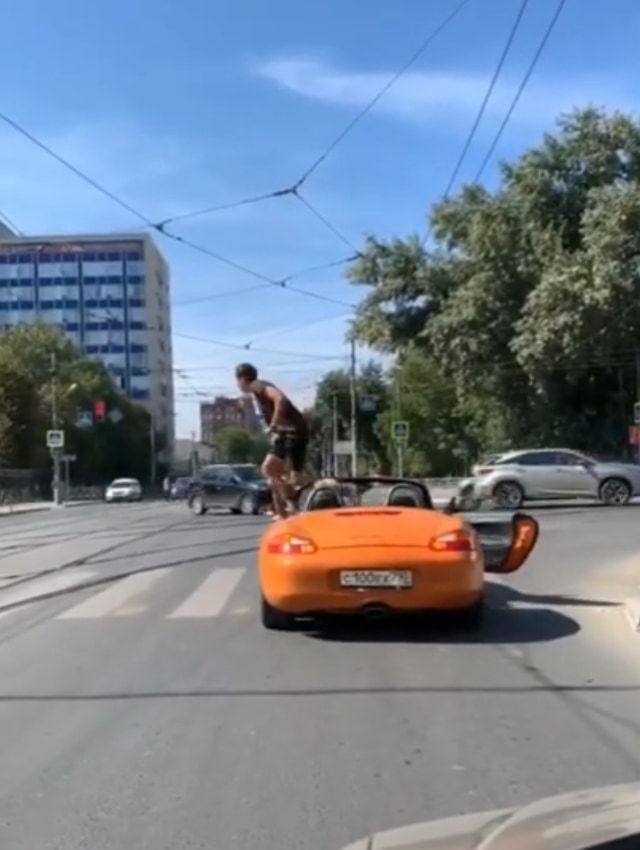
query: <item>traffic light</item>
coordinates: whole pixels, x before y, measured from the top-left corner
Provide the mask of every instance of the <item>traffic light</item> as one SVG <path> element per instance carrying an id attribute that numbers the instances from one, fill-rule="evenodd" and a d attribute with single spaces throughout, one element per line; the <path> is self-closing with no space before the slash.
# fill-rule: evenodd
<path id="1" fill-rule="evenodd" d="M 106 415 L 106 406 L 105 402 L 101 400 L 94 401 L 93 407 L 94 421 L 99 422 L 104 422 Z"/>

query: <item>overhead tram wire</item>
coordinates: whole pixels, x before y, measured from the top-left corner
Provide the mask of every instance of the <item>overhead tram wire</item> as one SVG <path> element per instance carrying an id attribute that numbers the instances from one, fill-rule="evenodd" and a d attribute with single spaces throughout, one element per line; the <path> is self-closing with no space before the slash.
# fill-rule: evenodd
<path id="1" fill-rule="evenodd" d="M 288 356 L 300 359 L 306 358 L 310 361 L 328 360 L 340 360 L 344 359 L 344 355 L 317 355 L 299 352 L 291 352 L 279 350 L 259 348 L 255 348 L 250 344 L 243 344 L 233 343 L 195 335 L 174 332 L 173 336 L 183 339 L 207 343 L 216 346 L 236 350 L 240 350 L 284 356 Z"/>
<path id="2" fill-rule="evenodd" d="M 174 308 L 203 302 L 216 299 L 222 297 L 241 294 L 266 288 L 272 285 L 269 283 L 264 283 L 240 289 L 231 289 L 205 296 L 180 301 L 173 304 Z M 276 282 L 281 286 L 284 284 L 285 289 L 290 281 L 307 274 L 332 268 L 354 261 L 360 255 L 356 255 L 327 263 L 304 268 L 285 277 Z"/>
<path id="3" fill-rule="evenodd" d="M 0 210 L 0 222 L 4 221 L 9 228 L 17 235 L 21 237 L 25 237 L 25 234 L 12 220 L 7 214 Z"/>
<path id="4" fill-rule="evenodd" d="M 0 119 L 86 183 L 140 220 L 151 229 L 174 241 L 183 244 L 193 250 L 206 255 L 225 265 L 262 281 L 267 285 L 287 290 L 319 300 L 346 306 L 353 310 L 355 305 L 297 287 L 289 286 L 286 278 L 279 281 L 272 278 L 183 237 L 170 232 L 160 223 L 153 222 L 150 218 L 88 175 L 87 173 L 78 168 L 4 113 L 0 112 Z"/>
<path id="5" fill-rule="evenodd" d="M 461 169 L 487 107 L 512 46 L 528 4 L 530 0 L 522 0 L 509 34 L 479 109 L 445 189 L 444 198 L 447 199 L 453 187 Z"/>
<path id="6" fill-rule="evenodd" d="M 493 74 L 486 90 L 478 111 L 447 183 L 442 198 L 445 202 L 448 199 L 462 167 L 496 85 L 514 41 L 516 35 L 529 2 L 529 0 L 522 0 Z M 423 248 L 427 243 L 431 235 L 431 225 L 430 222 L 426 233 L 421 241 Z"/>
<path id="7" fill-rule="evenodd" d="M 461 0 L 444 20 L 429 34 L 418 48 L 379 90 L 370 100 L 350 121 L 346 126 L 311 164 L 294 185 L 294 189 L 300 189 L 308 179 L 341 143 L 361 120 L 369 113 L 384 96 L 418 60 L 437 37 L 457 16 L 471 0 Z"/>
<path id="8" fill-rule="evenodd" d="M 311 214 L 317 219 L 344 244 L 358 255 L 359 251 L 347 237 L 309 202 L 300 192 L 297 188 L 292 193 L 295 198 L 306 207 Z"/>
<path id="9" fill-rule="evenodd" d="M 562 12 L 567 0 L 559 0 L 554 12 L 528 68 L 516 92 L 501 124 L 491 143 L 474 179 L 475 184 L 479 182 L 492 156 L 531 77 L 546 46 Z"/>
<path id="10" fill-rule="evenodd" d="M 169 217 L 152 226 L 162 227 L 170 223 L 221 211 L 232 209 L 298 193 L 300 189 L 307 180 L 338 146 L 354 128 L 376 105 L 385 95 L 418 60 L 433 42 L 472 0 L 461 0 L 443 21 L 433 29 L 418 48 L 409 58 L 390 78 L 309 166 L 297 181 L 288 187 L 223 204 L 216 205 Z"/>

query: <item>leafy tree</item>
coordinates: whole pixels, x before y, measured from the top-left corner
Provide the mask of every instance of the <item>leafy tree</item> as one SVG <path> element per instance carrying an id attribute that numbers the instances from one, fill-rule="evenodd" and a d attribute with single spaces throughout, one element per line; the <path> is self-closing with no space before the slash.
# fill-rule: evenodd
<path id="1" fill-rule="evenodd" d="M 149 415 L 141 408 L 132 404 L 119 393 L 103 364 L 83 357 L 57 329 L 47 324 L 19 325 L 0 336 L 0 464 L 43 471 L 51 468 L 51 459 L 46 446 L 46 430 L 52 426 L 55 399 L 55 409 L 58 426 L 65 430 L 66 450 L 77 455 L 77 461 L 72 467 L 73 479 L 80 483 L 101 483 L 117 476 L 128 475 L 146 479 L 150 465 Z M 119 423 L 108 420 L 85 429 L 75 426 L 79 410 L 91 410 L 97 399 L 104 400 L 108 413 L 116 409 L 123 415 Z"/>
<path id="2" fill-rule="evenodd" d="M 599 451 L 621 450 L 635 394 L 634 355 L 640 345 L 640 124 L 628 116 L 587 109 L 559 118 L 556 131 L 512 163 L 502 165 L 502 180 L 494 194 L 479 186 L 465 186 L 458 195 L 439 202 L 430 213 L 434 245 L 428 252 L 415 237 L 389 242 L 369 237 L 361 257 L 350 268 L 351 280 L 371 290 L 360 306 L 355 329 L 358 338 L 382 351 L 403 355 L 410 347 L 416 351 L 400 368 L 418 388 L 421 373 L 428 374 L 435 394 L 451 393 L 449 433 L 471 452 L 526 443 L 564 443 Z M 415 412 L 428 427 L 430 404 Z"/>
<path id="3" fill-rule="evenodd" d="M 381 366 L 372 361 L 362 365 L 356 379 L 358 443 L 364 465 L 378 467 L 386 463 L 386 440 L 378 428 L 379 415 L 386 410 L 388 403 L 388 389 Z M 334 416 L 337 423 L 337 439 L 342 440 L 349 439 L 350 431 L 351 408 L 350 375 L 347 370 L 339 369 L 327 373 L 319 383 L 310 418 L 311 424 L 312 441 L 310 454 L 319 454 L 321 444 L 328 448 L 332 445 L 334 431 Z M 375 409 L 370 411 L 362 409 L 362 403 L 365 398 L 375 401 Z"/>
<path id="4" fill-rule="evenodd" d="M 260 463 L 265 455 L 267 446 L 265 439 L 240 426 L 228 426 L 220 430 L 216 436 L 216 446 L 219 452 L 221 461 L 228 463 Z"/>

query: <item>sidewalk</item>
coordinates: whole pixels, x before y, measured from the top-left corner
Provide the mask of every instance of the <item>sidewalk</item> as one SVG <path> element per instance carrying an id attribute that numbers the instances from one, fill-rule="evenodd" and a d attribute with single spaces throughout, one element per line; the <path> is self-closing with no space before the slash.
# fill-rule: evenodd
<path id="1" fill-rule="evenodd" d="M 24 513 L 29 513 L 56 509 L 56 507 L 63 508 L 71 508 L 98 504 L 100 500 L 86 500 L 84 501 L 71 501 L 58 506 L 49 501 L 44 501 L 17 503 L 6 505 L 0 505 L 0 517 Z"/>

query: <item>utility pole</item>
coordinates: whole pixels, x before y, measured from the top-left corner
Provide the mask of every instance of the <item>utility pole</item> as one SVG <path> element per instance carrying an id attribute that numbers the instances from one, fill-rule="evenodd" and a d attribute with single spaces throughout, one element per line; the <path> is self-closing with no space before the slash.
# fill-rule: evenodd
<path id="1" fill-rule="evenodd" d="M 57 364 L 56 353 L 52 351 L 51 356 L 51 426 L 52 430 L 58 430 L 57 390 Z M 51 448 L 53 463 L 53 479 L 52 486 L 53 500 L 55 505 L 60 505 L 61 501 L 60 448 Z"/>
<path id="2" fill-rule="evenodd" d="M 635 405 L 640 399 L 640 349 L 636 347 L 635 354 L 636 385 L 635 401 L 634 406 L 634 413 L 635 411 Z M 640 462 L 640 440 L 637 440 L 636 450 L 639 462 Z M 634 419 L 635 421 L 635 414 Z"/>
<path id="3" fill-rule="evenodd" d="M 403 477 L 404 467 L 404 446 L 402 440 L 397 440 L 396 445 L 397 459 L 396 463 L 397 467 L 397 477 Z M 394 377 L 395 401 L 395 415 L 396 419 L 400 419 L 400 386 L 398 380 L 397 373 Z"/>
<path id="4" fill-rule="evenodd" d="M 150 483 L 152 490 L 155 486 L 156 478 L 156 455 L 155 432 L 155 426 L 153 413 L 149 410 L 150 424 L 149 440 L 150 454 Z"/>
<path id="5" fill-rule="evenodd" d="M 332 398 L 332 434 L 331 457 L 331 473 L 335 478 L 338 474 L 338 463 L 336 449 L 338 438 L 338 411 L 337 396 L 335 393 Z"/>
<path id="6" fill-rule="evenodd" d="M 357 476 L 357 392 L 356 353 L 355 337 L 351 337 L 351 357 L 350 380 L 350 386 L 351 408 L 350 412 L 351 428 L 351 473 L 353 477 Z"/>

